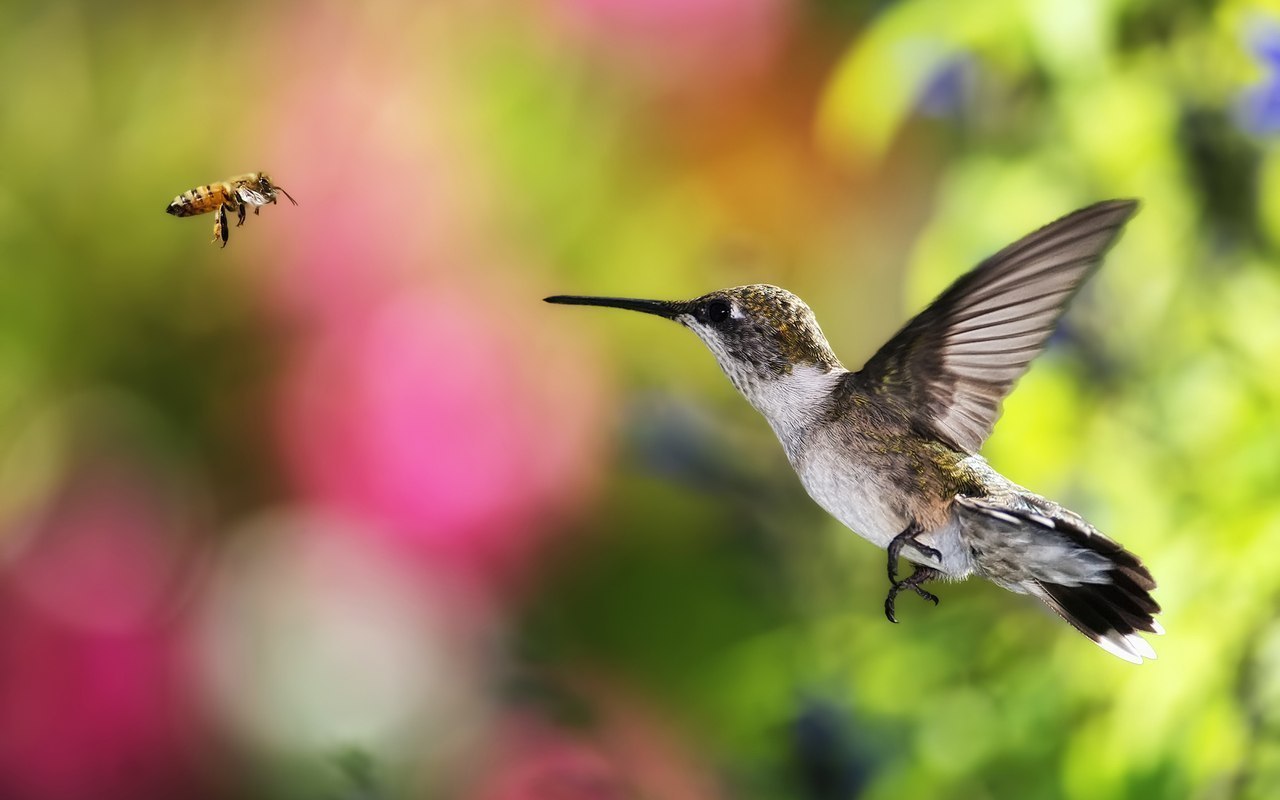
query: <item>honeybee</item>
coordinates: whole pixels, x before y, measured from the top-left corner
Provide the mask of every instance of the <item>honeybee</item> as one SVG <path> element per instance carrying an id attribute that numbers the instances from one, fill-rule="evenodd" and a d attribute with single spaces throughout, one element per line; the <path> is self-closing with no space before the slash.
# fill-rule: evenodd
<path id="1" fill-rule="evenodd" d="M 180 217 L 192 216 L 215 211 L 213 243 L 220 239 L 224 248 L 229 238 L 229 228 L 227 222 L 227 211 L 234 211 L 237 215 L 237 227 L 243 225 L 246 217 L 246 210 L 251 207 L 255 215 L 259 215 L 260 207 L 277 201 L 276 191 L 283 193 L 295 207 L 298 203 L 281 187 L 274 184 L 265 172 L 255 172 L 234 177 L 224 181 L 197 187 L 177 196 L 166 208 L 167 213 Z"/>

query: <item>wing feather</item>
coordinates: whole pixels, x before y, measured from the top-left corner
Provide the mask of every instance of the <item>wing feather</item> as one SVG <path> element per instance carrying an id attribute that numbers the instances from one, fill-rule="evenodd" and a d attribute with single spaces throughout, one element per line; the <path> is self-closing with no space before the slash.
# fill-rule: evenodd
<path id="1" fill-rule="evenodd" d="M 974 452 L 981 447 L 999 415 L 1002 401 L 1047 342 L 1069 302 L 1098 265 L 1138 206 L 1135 200 L 1113 200 L 1086 207 L 1052 223 L 1000 251 L 963 276 L 903 328 L 868 361 L 857 377 L 871 390 L 896 396 L 924 429 L 959 448 Z"/>

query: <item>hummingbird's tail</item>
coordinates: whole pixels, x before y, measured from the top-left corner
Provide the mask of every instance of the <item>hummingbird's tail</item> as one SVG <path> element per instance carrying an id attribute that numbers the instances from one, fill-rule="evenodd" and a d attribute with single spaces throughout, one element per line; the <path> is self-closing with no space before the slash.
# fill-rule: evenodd
<path id="1" fill-rule="evenodd" d="M 1061 617 L 1108 652 L 1132 663 L 1141 663 L 1143 659 L 1156 659 L 1156 653 L 1139 634 L 1145 632 L 1160 634 L 1165 632 L 1153 616 L 1161 609 L 1141 583 L 1132 580 L 1123 573 L 1113 573 L 1119 580 L 1108 584 L 1095 583 L 1070 586 L 1059 584 L 1036 582 L 1028 588 Z"/>
<path id="2" fill-rule="evenodd" d="M 1157 656 L 1140 634 L 1164 632 L 1154 617 L 1161 609 L 1150 593 L 1157 585 L 1141 559 L 1070 511 L 1025 490 L 1000 497 L 957 497 L 965 531 L 979 574 L 1013 591 L 1036 595 L 1058 615 L 1110 653 L 1135 664 Z"/>

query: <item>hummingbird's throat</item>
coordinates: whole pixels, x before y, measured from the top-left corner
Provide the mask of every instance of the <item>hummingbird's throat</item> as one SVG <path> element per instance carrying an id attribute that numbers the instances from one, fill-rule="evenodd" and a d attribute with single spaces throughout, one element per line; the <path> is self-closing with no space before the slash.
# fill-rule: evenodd
<path id="1" fill-rule="evenodd" d="M 825 416 L 833 401 L 834 395 L 846 371 L 842 369 L 830 369 L 810 364 L 796 364 L 785 374 L 743 385 L 736 384 L 743 395 L 768 421 L 785 443 L 802 434 L 817 420 Z"/>
<path id="2" fill-rule="evenodd" d="M 690 325 L 695 333 L 703 340 L 734 387 L 758 410 L 772 421 L 776 417 L 788 417 L 795 413 L 807 413 L 828 400 L 839 379 L 845 371 L 833 355 L 820 361 L 788 361 L 777 348 L 769 347 L 767 339 L 745 338 L 727 340 L 716 332 L 696 325 Z"/>

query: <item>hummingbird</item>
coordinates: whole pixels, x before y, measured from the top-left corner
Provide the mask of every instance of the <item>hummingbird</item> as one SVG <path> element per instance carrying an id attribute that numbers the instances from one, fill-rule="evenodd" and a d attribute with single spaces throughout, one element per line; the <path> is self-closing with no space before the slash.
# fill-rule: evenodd
<path id="1" fill-rule="evenodd" d="M 1135 200 L 1109 200 L 1075 211 L 1009 245 L 964 274 L 899 331 L 856 372 L 845 368 L 830 346 L 809 306 L 789 291 L 765 283 L 722 289 L 685 302 L 565 295 L 544 298 L 549 303 L 623 308 L 670 319 L 693 331 L 710 350 L 733 385 L 768 421 L 810 498 L 856 534 L 887 551 L 889 587 L 885 615 L 894 624 L 897 594 L 908 590 L 937 605 L 939 599 L 922 585 L 934 579 L 957 581 L 975 575 L 1015 593 L 1032 595 L 1109 653 L 1134 664 L 1157 656 L 1141 633 L 1164 633 L 1154 617 L 1161 609 L 1150 593 L 1157 585 L 1142 561 L 1078 514 L 1007 479 L 977 454 L 1001 413 L 1001 402 L 1047 343 L 1065 309 L 1139 207 Z M 900 557 L 914 568 L 908 577 L 897 576 Z"/>

